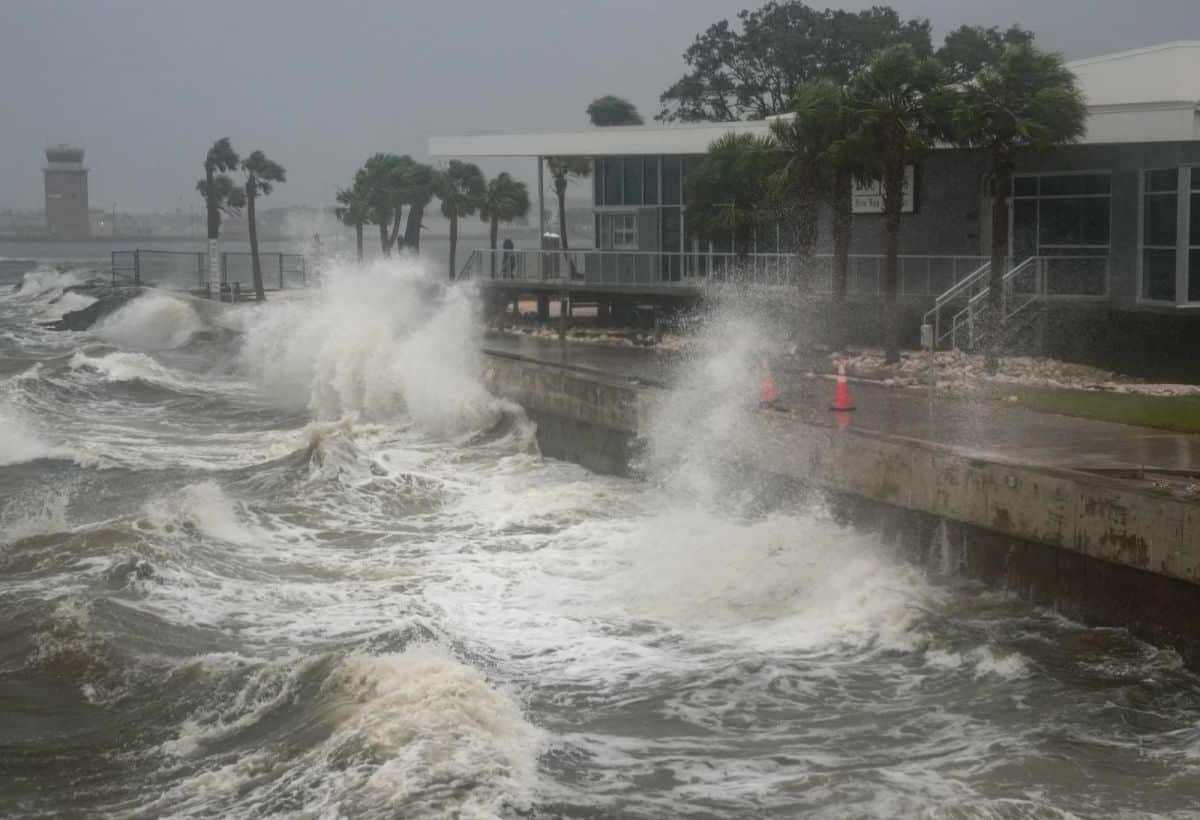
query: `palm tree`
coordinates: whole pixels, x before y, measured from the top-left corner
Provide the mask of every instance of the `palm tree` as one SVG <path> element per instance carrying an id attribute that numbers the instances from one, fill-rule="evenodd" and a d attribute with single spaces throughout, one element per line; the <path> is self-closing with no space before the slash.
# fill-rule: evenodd
<path id="1" fill-rule="evenodd" d="M 863 173 L 850 137 L 851 129 L 846 88 L 830 81 L 815 81 L 799 86 L 793 102 L 793 117 L 772 123 L 772 133 L 785 157 L 781 175 L 784 182 L 815 186 L 817 195 L 831 206 L 833 251 L 831 284 L 833 305 L 830 342 L 833 349 L 843 349 L 845 340 L 849 250 L 852 226 L 852 184 L 854 177 Z M 809 230 L 815 233 L 815 221 Z"/>
<path id="2" fill-rule="evenodd" d="M 207 213 L 208 258 L 210 287 L 215 285 L 215 291 L 219 299 L 220 289 L 219 281 L 218 242 L 222 214 L 236 215 L 244 203 L 244 197 L 241 190 L 226 173 L 238 169 L 239 157 L 232 147 L 229 137 L 216 140 L 208 151 L 204 162 L 205 178 L 197 182 L 197 189 L 205 200 Z"/>
<path id="3" fill-rule="evenodd" d="M 260 263 L 256 219 L 256 199 L 260 196 L 267 196 L 272 192 L 274 184 L 286 182 L 286 172 L 283 166 L 271 160 L 260 150 L 256 150 L 242 162 L 241 166 L 246 174 L 245 189 L 249 238 L 251 249 L 253 282 L 256 300 L 260 302 L 266 300 Z"/>
<path id="4" fill-rule="evenodd" d="M 940 65 L 933 59 L 919 56 L 910 44 L 901 44 L 882 49 L 850 83 L 849 112 L 854 128 L 851 137 L 863 154 L 869 174 L 881 181 L 884 219 L 883 271 L 886 362 L 899 362 L 897 301 L 899 240 L 906 167 L 922 154 L 945 129 L 941 118 L 946 90 Z"/>
<path id="5" fill-rule="evenodd" d="M 400 203 L 409 207 L 402 241 L 403 247 L 416 253 L 420 252 L 420 234 L 423 227 L 422 222 L 425 210 L 435 195 L 435 173 L 432 167 L 415 161 L 406 155 L 401 158 L 404 162 L 400 176 L 401 180 L 399 199 Z"/>
<path id="6" fill-rule="evenodd" d="M 956 94 L 952 110 L 953 131 L 960 144 L 987 151 L 990 162 L 992 205 L 992 224 L 989 303 L 992 322 L 987 354 L 988 367 L 994 372 L 998 364 L 998 352 L 1003 329 L 1002 286 L 1009 230 L 1008 198 L 1011 190 L 1015 154 L 1021 151 L 1043 152 L 1057 145 L 1074 142 L 1083 136 L 1086 127 L 1087 107 L 1074 75 L 1065 66 L 1059 54 L 1044 52 L 1029 42 L 1006 46 L 996 63 L 984 65 Z"/>
<path id="7" fill-rule="evenodd" d="M 584 179 L 591 175 L 591 160 L 585 157 L 565 156 L 546 158 L 547 167 L 552 177 L 558 204 L 558 216 L 560 232 L 561 248 L 565 251 L 569 249 L 567 233 L 567 225 L 565 211 L 565 199 L 569 178 Z"/>
<path id="8" fill-rule="evenodd" d="M 400 198 L 406 159 L 395 154 L 377 153 L 368 159 L 362 168 L 356 173 L 355 184 L 367 192 L 369 203 L 369 221 L 378 226 L 382 254 L 388 257 L 399 233 L 402 205 Z"/>
<path id="9" fill-rule="evenodd" d="M 456 274 L 455 260 L 459 217 L 471 216 L 484 202 L 486 187 L 484 175 L 477 165 L 456 160 L 451 160 L 446 169 L 437 175 L 436 191 L 441 204 L 441 213 L 450 220 L 449 279 L 453 281 Z"/>
<path id="10" fill-rule="evenodd" d="M 508 172 L 502 172 L 488 183 L 479 211 L 482 220 L 489 223 L 489 236 L 491 253 L 491 277 L 495 277 L 495 251 L 497 247 L 499 222 L 509 222 L 524 218 L 528 215 L 531 205 L 527 187 L 524 183 L 516 180 Z"/>
<path id="11" fill-rule="evenodd" d="M 350 188 L 339 189 L 336 195 L 337 205 L 334 211 L 337 217 L 343 224 L 354 227 L 356 232 L 356 242 L 357 260 L 362 263 L 364 255 L 364 227 L 370 220 L 370 203 L 369 192 L 364 185 L 357 178 Z"/>
<path id="12" fill-rule="evenodd" d="M 687 219 L 700 235 L 708 237 L 729 236 L 736 254 L 743 257 L 749 252 L 754 229 L 769 218 L 770 181 L 782 157 L 772 137 L 729 133 L 713 141 L 703 159 L 688 176 L 685 182 L 688 204 Z"/>

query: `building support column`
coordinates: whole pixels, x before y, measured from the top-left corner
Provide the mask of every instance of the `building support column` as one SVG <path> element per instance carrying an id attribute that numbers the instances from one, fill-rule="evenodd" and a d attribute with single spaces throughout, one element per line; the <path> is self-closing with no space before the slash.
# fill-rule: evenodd
<path id="1" fill-rule="evenodd" d="M 546 323 L 549 319 L 550 295 L 544 291 L 537 294 L 537 321 Z"/>

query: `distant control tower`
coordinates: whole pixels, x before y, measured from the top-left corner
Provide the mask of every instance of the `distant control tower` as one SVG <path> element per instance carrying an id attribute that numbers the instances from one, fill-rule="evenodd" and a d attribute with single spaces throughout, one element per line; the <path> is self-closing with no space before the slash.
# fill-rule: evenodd
<path id="1" fill-rule="evenodd" d="M 83 166 L 84 148 L 60 144 L 45 149 L 47 163 L 44 168 L 45 194 L 45 212 L 47 229 L 54 237 L 64 239 L 81 239 L 89 237 L 88 185 L 87 180 L 88 169 Z"/>

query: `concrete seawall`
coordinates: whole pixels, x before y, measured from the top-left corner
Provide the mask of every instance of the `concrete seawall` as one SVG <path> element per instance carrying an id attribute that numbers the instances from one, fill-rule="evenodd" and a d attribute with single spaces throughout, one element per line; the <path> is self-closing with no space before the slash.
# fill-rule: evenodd
<path id="1" fill-rule="evenodd" d="M 1089 622 L 1125 626 L 1153 643 L 1175 646 L 1192 666 L 1200 665 L 1200 554 L 1200 502 L 1091 473 L 1006 462 L 919 440 L 805 423 L 785 414 L 764 412 L 755 418 L 759 427 L 728 458 L 759 473 L 821 490 L 852 525 L 877 529 L 916 560 L 936 562 Z M 491 390 L 524 406 L 539 424 L 539 442 L 545 455 L 568 459 L 602 472 L 624 473 L 657 402 L 663 397 L 663 388 L 509 356 L 489 355 L 485 374 Z"/>

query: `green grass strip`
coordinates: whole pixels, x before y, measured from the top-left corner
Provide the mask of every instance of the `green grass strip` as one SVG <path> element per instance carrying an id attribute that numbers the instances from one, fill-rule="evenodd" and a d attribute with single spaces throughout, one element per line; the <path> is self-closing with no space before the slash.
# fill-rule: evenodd
<path id="1" fill-rule="evenodd" d="M 1158 429 L 1181 433 L 1200 434 L 1200 397 L 1194 396 L 1169 397 L 1029 387 L 1004 387 L 1001 396 L 1017 396 L 1016 405 L 1036 411 Z"/>

